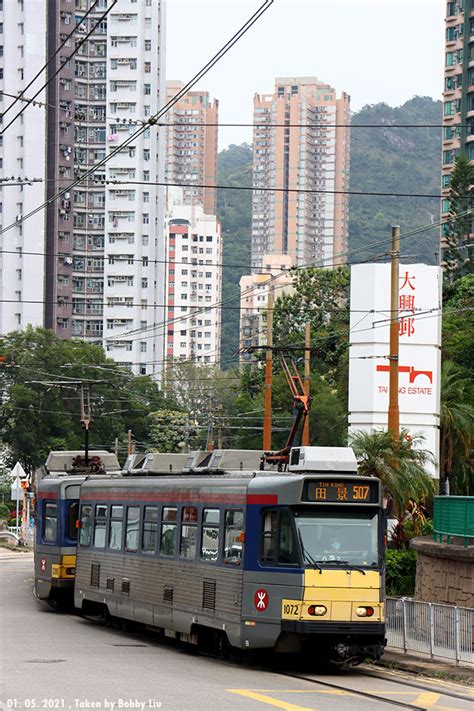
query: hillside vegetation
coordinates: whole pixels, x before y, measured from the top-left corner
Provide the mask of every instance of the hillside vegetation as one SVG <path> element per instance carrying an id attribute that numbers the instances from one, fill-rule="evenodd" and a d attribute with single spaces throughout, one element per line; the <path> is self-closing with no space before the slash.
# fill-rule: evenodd
<path id="1" fill-rule="evenodd" d="M 388 128 L 394 124 L 442 124 L 442 103 L 427 97 L 414 97 L 401 106 L 394 108 L 382 103 L 365 107 L 352 117 L 352 125 L 385 124 L 384 128 L 353 128 L 351 132 L 351 152 L 350 189 L 354 191 L 440 194 L 441 128 Z M 352 251 L 390 237 L 391 224 L 400 224 L 402 233 L 439 221 L 439 198 L 398 198 L 387 196 L 351 196 L 349 202 L 349 249 Z M 218 216 L 222 223 L 224 244 L 224 258 L 223 299 L 238 296 L 240 277 L 247 272 L 250 264 L 251 191 L 218 190 Z M 218 154 L 218 184 L 241 186 L 251 186 L 252 166 L 252 149 L 248 144 L 232 145 Z M 437 261 L 439 228 L 433 228 L 402 240 L 402 258 L 433 263 Z M 224 368 L 237 361 L 239 312 L 237 299 L 224 303 L 222 335 L 222 359 Z M 355 253 L 350 261 L 355 261 L 388 251 L 389 247 L 384 245 Z"/>

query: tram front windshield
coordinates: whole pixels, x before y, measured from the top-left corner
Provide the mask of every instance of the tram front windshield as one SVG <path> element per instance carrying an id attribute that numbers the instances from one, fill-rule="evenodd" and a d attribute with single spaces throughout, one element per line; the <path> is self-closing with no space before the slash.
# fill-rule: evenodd
<path id="1" fill-rule="evenodd" d="M 312 568 L 316 562 L 319 566 L 344 564 L 363 566 L 376 566 L 378 562 L 378 517 L 376 511 L 367 511 L 347 512 L 343 515 L 327 512 L 303 510 L 295 513 L 295 520 L 305 565 Z"/>

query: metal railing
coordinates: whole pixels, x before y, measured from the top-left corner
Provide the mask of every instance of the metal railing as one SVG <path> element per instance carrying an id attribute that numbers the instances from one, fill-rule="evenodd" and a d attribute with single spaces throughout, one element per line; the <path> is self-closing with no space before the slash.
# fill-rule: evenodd
<path id="1" fill-rule="evenodd" d="M 386 598 L 387 647 L 401 650 L 405 653 L 413 653 L 426 656 L 432 659 L 448 660 L 457 663 L 474 664 L 474 609 L 426 602 L 403 598 Z"/>
<path id="2" fill-rule="evenodd" d="M 454 537 L 463 539 L 465 548 L 468 546 L 469 539 L 474 539 L 474 497 L 448 496 L 434 496 L 434 503 L 433 526 L 433 539 L 442 542 L 445 535 L 446 541 L 449 545 Z"/>

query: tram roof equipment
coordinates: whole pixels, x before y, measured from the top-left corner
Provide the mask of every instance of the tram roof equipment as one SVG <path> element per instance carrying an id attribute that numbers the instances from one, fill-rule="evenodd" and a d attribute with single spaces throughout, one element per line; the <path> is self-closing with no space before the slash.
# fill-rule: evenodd
<path id="1" fill-rule="evenodd" d="M 357 461 L 352 447 L 324 447 L 310 446 L 308 447 L 295 447 L 291 449 L 288 470 L 291 472 L 299 473 L 304 471 L 340 473 L 357 474 Z"/>

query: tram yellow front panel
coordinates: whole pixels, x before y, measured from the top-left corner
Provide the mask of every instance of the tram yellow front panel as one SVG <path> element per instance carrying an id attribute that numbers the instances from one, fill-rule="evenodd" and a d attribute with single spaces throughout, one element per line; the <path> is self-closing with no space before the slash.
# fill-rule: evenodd
<path id="1" fill-rule="evenodd" d="M 305 570 L 303 600 L 294 600 L 286 599 L 282 600 L 282 619 L 289 620 L 322 621 L 352 621 L 379 622 L 384 620 L 384 608 L 380 591 L 381 581 L 381 574 L 377 571 L 366 571 L 365 575 L 359 571 L 349 570 Z M 373 614 L 361 615 L 361 608 L 371 610 Z"/>
<path id="2" fill-rule="evenodd" d="M 51 569 L 51 577 L 59 579 L 69 578 L 70 579 L 75 577 L 76 555 L 67 555 L 65 556 L 61 556 L 61 564 L 52 564 Z"/>

